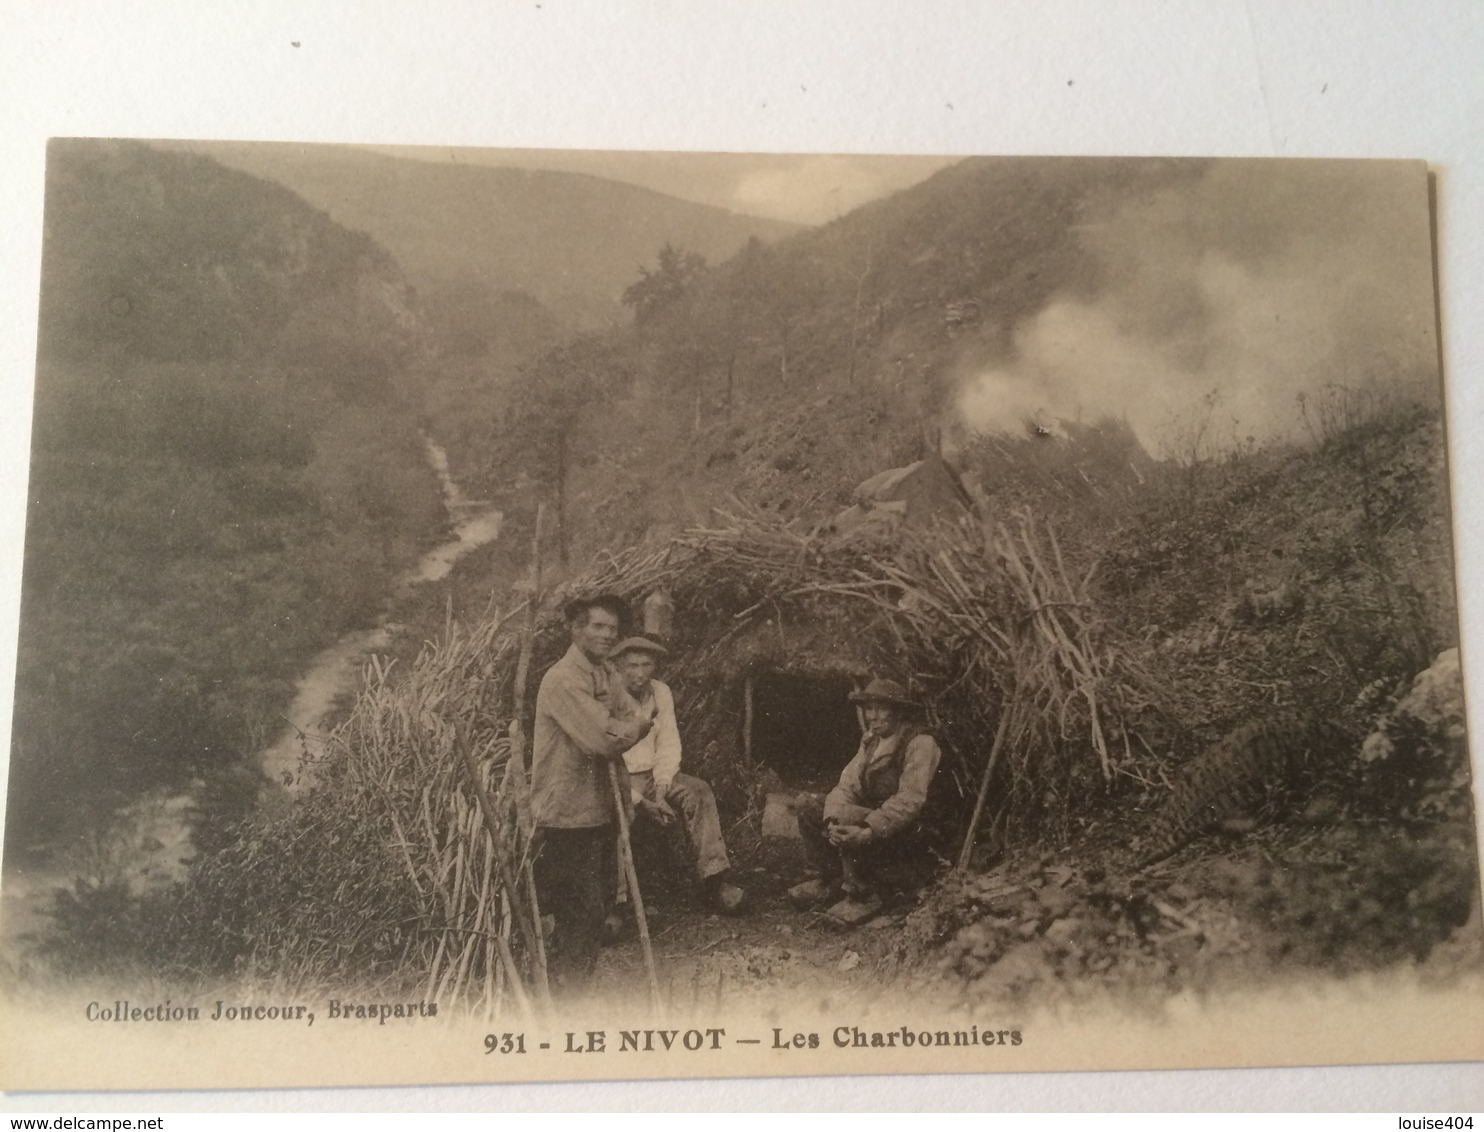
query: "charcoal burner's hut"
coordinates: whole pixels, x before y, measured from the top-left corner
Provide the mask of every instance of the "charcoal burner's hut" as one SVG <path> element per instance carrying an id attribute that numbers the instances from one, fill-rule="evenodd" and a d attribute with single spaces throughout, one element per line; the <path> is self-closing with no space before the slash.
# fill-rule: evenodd
<path id="1" fill-rule="evenodd" d="M 637 610 L 661 586 L 674 603 L 674 628 L 664 676 L 676 693 L 688 767 L 711 780 L 724 807 L 736 814 L 759 802 L 762 783 L 789 790 L 826 790 L 859 744 L 861 721 L 846 696 L 875 673 L 901 681 L 926 705 L 926 722 L 946 751 L 935 803 L 960 832 L 974 822 L 984 842 L 997 845 L 1066 834 L 1071 816 L 1092 806 L 1124 777 L 1144 781 L 1135 718 L 1148 706 L 1148 682 L 1111 640 L 1080 582 L 1069 573 L 1052 536 L 1026 516 L 993 524 L 965 507 L 952 517 L 920 519 L 910 529 L 887 523 L 871 534 L 790 524 L 742 509 L 659 547 L 637 548 L 606 559 L 554 597 L 553 604 L 579 590 L 618 592 Z M 553 611 L 544 616 L 531 681 L 565 646 L 565 635 Z"/>

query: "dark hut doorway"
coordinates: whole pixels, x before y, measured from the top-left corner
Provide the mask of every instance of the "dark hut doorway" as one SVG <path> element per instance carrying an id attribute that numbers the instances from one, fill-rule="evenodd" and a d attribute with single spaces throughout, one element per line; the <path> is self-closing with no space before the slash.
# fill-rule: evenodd
<path id="1" fill-rule="evenodd" d="M 771 671 L 751 676 L 751 746 L 753 757 L 774 771 L 788 787 L 822 790 L 830 788 L 860 745 L 861 731 L 857 710 L 847 699 L 854 686 L 847 677 L 809 673 Z"/>

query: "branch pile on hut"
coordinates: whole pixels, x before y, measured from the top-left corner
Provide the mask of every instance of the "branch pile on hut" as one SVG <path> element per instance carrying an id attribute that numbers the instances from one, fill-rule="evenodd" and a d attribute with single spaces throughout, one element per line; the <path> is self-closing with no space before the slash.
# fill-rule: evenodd
<path id="1" fill-rule="evenodd" d="M 958 772 L 978 769 L 973 808 L 957 864 L 967 867 L 993 790 L 993 831 L 998 838 L 1066 832 L 1066 821 L 1100 782 L 1105 789 L 1119 776 L 1146 780 L 1134 747 L 1133 719 L 1152 702 L 1153 680 L 1116 647 L 1089 596 L 1093 567 L 1078 576 L 1069 571 L 1053 531 L 1039 526 L 1029 512 L 1019 512 L 1008 522 L 982 522 L 975 528 L 942 527 L 896 556 L 876 558 L 850 582 L 812 585 L 872 605 L 895 632 L 903 654 L 931 696 L 934 722 L 960 742 Z"/>
<path id="2" fill-rule="evenodd" d="M 693 530 L 662 547 L 639 548 L 603 560 L 579 585 L 615 590 L 636 601 L 656 585 L 672 590 L 685 631 L 670 668 L 677 673 L 712 667 L 741 636 L 765 620 L 835 617 L 848 620 L 858 643 L 857 666 L 885 666 L 927 700 L 930 725 L 947 747 L 946 771 L 971 813 L 960 861 L 966 864 L 981 825 L 997 843 L 1066 835 L 1071 817 L 1121 778 L 1148 783 L 1156 761 L 1139 737 L 1135 721 L 1157 701 L 1153 681 L 1118 644 L 1090 598 L 1093 566 L 1070 568 L 1052 531 L 1025 511 L 998 522 L 972 520 L 883 541 L 843 540 L 737 506 L 714 528 Z"/>

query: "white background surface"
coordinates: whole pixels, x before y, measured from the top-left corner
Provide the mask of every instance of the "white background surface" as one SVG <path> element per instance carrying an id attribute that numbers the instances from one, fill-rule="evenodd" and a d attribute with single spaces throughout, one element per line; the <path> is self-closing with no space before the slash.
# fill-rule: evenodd
<path id="1" fill-rule="evenodd" d="M 1469 487 L 1481 480 L 1484 340 L 1484 4 L 1200 0 L 972 3 L 637 2 L 434 2 L 239 0 L 0 0 L 0 319 L 0 690 L 12 688 L 39 259 L 44 139 L 50 135 L 186 137 L 552 147 L 858 152 L 1423 157 L 1437 173 L 1443 327 L 1470 700 L 1482 704 L 1484 507 Z M 1478 1064 L 1289 1070 L 759 1081 L 6 1098 L 3 1107 L 48 1112 L 185 1110 L 743 1107 L 1101 1109 L 1327 1109 L 1419 1112 L 1484 1108 L 1484 1072 Z"/>

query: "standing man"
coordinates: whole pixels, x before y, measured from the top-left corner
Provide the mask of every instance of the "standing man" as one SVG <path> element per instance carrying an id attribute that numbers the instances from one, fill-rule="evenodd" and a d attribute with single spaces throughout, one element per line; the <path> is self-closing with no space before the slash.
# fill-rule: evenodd
<path id="1" fill-rule="evenodd" d="M 680 772 L 681 748 L 672 693 L 667 684 L 653 678 L 658 659 L 668 650 L 656 642 L 637 635 L 619 643 L 613 653 L 627 692 L 637 702 L 639 719 L 653 722 L 652 730 L 623 754 L 631 779 L 632 798 L 638 815 L 665 827 L 681 818 L 692 852 L 695 872 L 711 905 L 723 913 L 734 914 L 742 910 L 746 892 L 729 880 L 730 865 L 714 795 L 709 785 L 700 779 Z"/>
<path id="2" fill-rule="evenodd" d="M 536 870 L 543 907 L 555 917 L 556 929 L 550 969 L 559 991 L 579 991 L 590 977 L 601 943 L 602 926 L 612 890 L 618 819 L 608 767 L 619 767 L 621 790 L 629 789 L 621 754 L 650 733 L 654 723 L 639 717 L 615 670 L 607 663 L 628 610 L 617 595 L 605 594 L 571 601 L 564 610 L 572 643 L 565 654 L 542 678 L 535 704 L 532 768 L 532 805 L 539 847 Z"/>
<path id="3" fill-rule="evenodd" d="M 822 805 L 815 796 L 798 810 L 798 824 L 810 857 L 821 876 L 790 889 L 789 896 L 796 905 L 809 906 L 834 900 L 843 892 L 846 898 L 829 911 L 838 919 L 854 925 L 881 910 L 883 873 L 910 876 L 926 864 L 927 852 L 919 822 L 941 755 L 936 740 L 907 719 L 918 707 L 895 680 L 872 679 L 864 691 L 850 694 L 850 701 L 862 706 L 866 730 L 859 749 Z"/>

